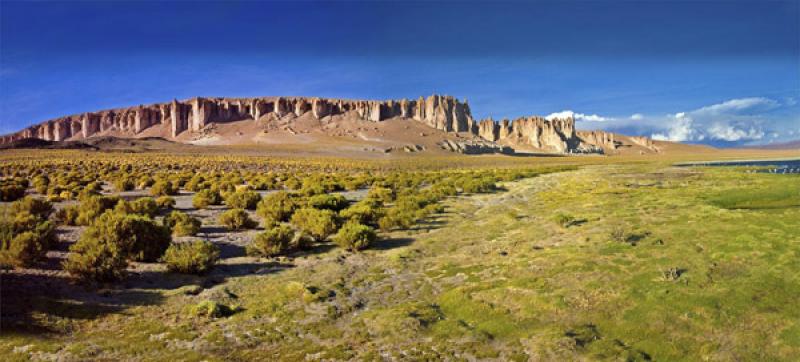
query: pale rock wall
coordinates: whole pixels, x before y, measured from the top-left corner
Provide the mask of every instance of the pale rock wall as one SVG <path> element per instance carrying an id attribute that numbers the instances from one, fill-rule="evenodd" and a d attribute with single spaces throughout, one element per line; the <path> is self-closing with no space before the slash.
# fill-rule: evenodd
<path id="1" fill-rule="evenodd" d="M 354 111 L 361 119 L 378 122 L 395 117 L 413 118 L 432 127 L 448 132 L 477 132 L 477 126 L 473 120 L 468 105 L 450 96 L 433 95 L 419 100 L 381 101 L 347 100 L 298 97 L 228 98 L 195 98 L 185 101 L 174 100 L 169 103 L 146 105 L 88 113 L 78 116 L 69 116 L 47 121 L 13 134 L 0 137 L 0 143 L 8 143 L 18 139 L 32 137 L 55 141 L 71 138 L 87 138 L 99 133 L 114 130 L 136 135 L 153 126 L 167 125 L 173 138 L 185 132 L 198 132 L 210 123 L 235 121 L 247 119 L 259 119 L 271 113 L 280 118 L 292 114 L 298 118 L 309 111 L 315 119 Z"/>
<path id="2" fill-rule="evenodd" d="M 300 117 L 307 113 L 318 119 L 348 113 L 367 121 L 379 122 L 396 117 L 409 118 L 441 131 L 464 133 L 492 142 L 500 142 L 507 145 L 530 147 L 550 152 L 568 153 L 581 150 L 582 142 L 601 146 L 613 144 L 613 136 L 598 133 L 576 134 L 573 118 L 549 120 L 539 117 L 523 117 L 510 121 L 505 119 L 498 123 L 488 118 L 477 123 L 472 117 L 469 104 L 451 96 L 433 95 L 426 98 L 378 101 L 333 99 L 298 97 L 221 98 L 195 98 L 188 100 L 93 112 L 50 120 L 13 134 L 0 137 L 0 144 L 23 138 L 34 137 L 53 141 L 87 138 L 110 130 L 135 135 L 151 127 L 165 127 L 173 139 L 185 133 L 199 132 L 211 123 L 236 121 L 250 119 L 258 120 L 269 115 L 279 118 L 289 116 Z M 652 145 L 652 141 L 643 137 L 639 142 Z"/>

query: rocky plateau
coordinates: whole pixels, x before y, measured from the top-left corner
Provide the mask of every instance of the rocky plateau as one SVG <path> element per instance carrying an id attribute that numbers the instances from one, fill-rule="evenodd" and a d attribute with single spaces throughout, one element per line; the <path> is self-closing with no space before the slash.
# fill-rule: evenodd
<path id="1" fill-rule="evenodd" d="M 474 120 L 468 103 L 451 96 L 432 95 L 426 98 L 378 101 L 334 99 L 310 97 L 208 98 L 199 97 L 186 100 L 91 112 L 52 119 L 8 135 L 0 136 L 0 144 L 10 144 L 25 139 L 38 139 L 48 141 L 76 141 L 109 135 L 134 138 L 158 136 L 177 142 L 192 143 L 201 138 L 213 137 L 217 126 L 242 121 L 256 122 L 265 133 L 278 128 L 297 136 L 295 124 L 304 119 L 317 120 L 320 129 L 339 129 L 335 135 L 356 134 L 366 126 L 360 125 L 353 129 L 342 131 L 338 126 L 346 121 L 382 123 L 394 120 L 412 121 L 445 134 L 437 143 L 440 149 L 466 154 L 532 152 L 567 154 L 590 154 L 615 153 L 622 148 L 634 148 L 640 153 L 659 153 L 659 148 L 651 139 L 644 137 L 629 137 L 602 131 L 576 131 L 574 118 L 553 119 L 531 116 L 497 122 L 491 119 Z M 391 133 L 383 137 L 391 138 Z"/>

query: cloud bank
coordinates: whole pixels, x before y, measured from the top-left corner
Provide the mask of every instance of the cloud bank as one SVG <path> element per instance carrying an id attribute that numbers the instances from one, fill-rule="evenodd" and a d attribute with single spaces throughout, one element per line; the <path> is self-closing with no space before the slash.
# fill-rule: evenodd
<path id="1" fill-rule="evenodd" d="M 796 139 L 800 134 L 800 107 L 792 96 L 781 101 L 765 97 L 747 97 L 731 99 L 690 110 L 663 115 L 649 115 L 645 113 L 637 113 L 624 117 L 601 116 L 596 114 L 589 115 L 568 110 L 552 114 L 547 117 L 554 118 L 573 115 L 580 129 L 600 129 L 629 134 L 648 136 L 656 140 L 709 144 L 719 146 L 732 146 L 778 142 Z"/>

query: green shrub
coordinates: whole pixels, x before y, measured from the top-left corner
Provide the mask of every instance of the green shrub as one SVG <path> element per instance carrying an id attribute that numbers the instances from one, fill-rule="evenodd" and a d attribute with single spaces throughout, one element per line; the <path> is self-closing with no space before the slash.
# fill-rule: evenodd
<path id="1" fill-rule="evenodd" d="M 247 190 L 241 190 L 226 194 L 224 198 L 226 205 L 232 208 L 237 208 L 254 210 L 261 199 L 261 196 L 257 193 L 253 191 Z"/>
<path id="2" fill-rule="evenodd" d="M 50 181 L 48 177 L 44 175 L 38 175 L 32 179 L 32 185 L 33 187 L 36 191 L 37 192 L 41 194 L 45 194 L 50 184 Z"/>
<path id="3" fill-rule="evenodd" d="M 231 209 L 221 214 L 219 218 L 219 222 L 230 230 L 235 230 L 248 229 L 257 227 L 257 222 L 251 219 L 247 213 L 244 209 Z"/>
<path id="4" fill-rule="evenodd" d="M 164 218 L 164 224 L 172 230 L 172 234 L 176 236 L 192 236 L 198 233 L 201 226 L 201 222 L 199 219 L 192 217 L 185 213 L 178 211 L 173 211 Z"/>
<path id="5" fill-rule="evenodd" d="M 42 220 L 47 219 L 53 210 L 51 203 L 45 200 L 27 196 L 16 201 L 11 204 L 11 212 L 14 214 L 28 213 Z"/>
<path id="6" fill-rule="evenodd" d="M 79 205 L 70 205 L 55 211 L 55 220 L 60 223 L 64 225 L 77 225 L 77 221 L 80 210 Z"/>
<path id="7" fill-rule="evenodd" d="M 339 211 L 347 207 L 349 203 L 347 199 L 343 195 L 337 194 L 322 194 L 313 196 L 308 199 L 308 206 L 319 209 L 326 209 L 334 211 Z"/>
<path id="8" fill-rule="evenodd" d="M 140 198 L 130 202 L 121 199 L 114 208 L 114 212 L 128 214 L 138 214 L 150 217 L 155 217 L 158 212 L 158 206 L 153 198 Z"/>
<path id="9" fill-rule="evenodd" d="M 383 210 L 377 200 L 371 199 L 364 199 L 339 212 L 340 217 L 346 220 L 353 220 L 359 223 L 367 225 L 377 225 L 378 221 L 383 215 Z"/>
<path id="10" fill-rule="evenodd" d="M 196 193 L 193 198 L 192 202 L 194 207 L 200 209 L 206 208 L 211 205 L 219 205 L 222 200 L 220 195 L 218 191 L 208 189 L 204 189 Z"/>
<path id="11" fill-rule="evenodd" d="M 116 196 L 89 196 L 91 197 L 84 198 L 81 203 L 79 209 L 79 213 L 75 221 L 77 225 L 89 225 L 97 218 L 107 210 L 114 208 L 121 199 Z"/>
<path id="12" fill-rule="evenodd" d="M 141 176 L 136 182 L 138 188 L 141 189 L 145 189 L 151 186 L 155 183 L 155 181 L 152 177 L 148 176 L 144 175 L 146 176 Z"/>
<path id="13" fill-rule="evenodd" d="M 397 228 L 407 229 L 414 225 L 417 218 L 416 210 L 399 207 L 395 206 L 387 209 L 385 215 L 381 217 L 378 221 L 379 226 L 382 230 L 386 231 Z"/>
<path id="14" fill-rule="evenodd" d="M 557 224 L 563 228 L 566 228 L 573 224 L 576 220 L 574 216 L 564 213 L 558 213 L 553 216 L 553 221 Z"/>
<path id="15" fill-rule="evenodd" d="M 25 196 L 26 188 L 20 185 L 14 184 L 8 184 L 0 186 L 0 201 L 8 202 L 17 200 Z"/>
<path id="16" fill-rule="evenodd" d="M 158 261 L 171 242 L 170 229 L 158 224 L 148 217 L 136 214 L 121 214 L 110 212 L 106 212 L 99 217 L 84 233 L 81 239 L 86 238 L 94 238 L 109 243 L 120 245 L 124 253 L 132 260 L 150 262 Z"/>
<path id="17" fill-rule="evenodd" d="M 178 189 L 172 182 L 164 180 L 159 180 L 152 185 L 150 190 L 150 194 L 154 196 L 166 196 L 175 195 L 178 193 Z"/>
<path id="18" fill-rule="evenodd" d="M 234 313 L 232 309 L 224 305 L 210 300 L 206 300 L 199 303 L 191 307 L 190 312 L 191 315 L 199 317 L 212 318 L 219 318 L 228 316 Z"/>
<path id="19" fill-rule="evenodd" d="M 176 203 L 175 199 L 169 196 L 161 196 L 157 198 L 156 197 L 155 202 L 156 204 L 159 209 L 169 209 L 174 207 Z"/>
<path id="20" fill-rule="evenodd" d="M 303 208 L 296 211 L 291 218 L 291 223 L 295 225 L 303 234 L 310 236 L 318 240 L 323 240 L 335 232 L 336 230 L 335 214 L 330 210 L 322 210 L 311 208 Z"/>
<path id="21" fill-rule="evenodd" d="M 279 191 L 266 196 L 258 203 L 257 210 L 258 215 L 265 219 L 265 222 L 269 224 L 275 222 L 288 221 L 294 211 L 297 209 L 298 205 L 297 201 L 288 193 L 284 191 Z"/>
<path id="22" fill-rule="evenodd" d="M 126 177 L 120 177 L 122 178 L 118 178 L 113 181 L 113 185 L 116 191 L 119 192 L 129 191 L 134 189 L 136 185 L 135 186 L 135 182 L 132 178 Z"/>
<path id="23" fill-rule="evenodd" d="M 261 256 L 273 256 L 281 254 L 289 250 L 294 236 L 294 232 L 292 228 L 284 225 L 279 225 L 261 233 L 257 234 L 253 241 L 247 247 L 247 251 L 248 255 Z"/>
<path id="24" fill-rule="evenodd" d="M 219 258 L 220 252 L 218 247 L 212 243 L 207 241 L 196 241 L 192 242 L 173 244 L 167 249 L 161 260 L 166 263 L 168 271 L 189 274 L 203 274 L 212 268 Z"/>
<path id="25" fill-rule="evenodd" d="M 58 241 L 55 232 L 54 226 L 48 220 L 31 226 L 28 222 L 18 223 L 10 223 L 6 222 L 0 225 L 0 266 L 7 267 L 27 267 L 33 265 L 44 258 L 48 250 Z"/>
<path id="26" fill-rule="evenodd" d="M 383 203 L 387 203 L 392 202 L 395 198 L 395 193 L 393 189 L 377 186 L 373 186 L 368 190 L 367 198 L 377 200 Z"/>
<path id="27" fill-rule="evenodd" d="M 83 236 L 77 242 L 70 247 L 70 253 L 63 265 L 64 269 L 72 275 L 84 280 L 91 280 L 100 282 L 113 281 L 119 279 L 124 275 L 127 264 L 127 254 L 124 249 L 125 246 L 104 239 L 100 239 L 93 237 Z"/>
<path id="28" fill-rule="evenodd" d="M 371 227 L 351 221 L 346 223 L 345 223 L 333 238 L 334 242 L 341 247 L 351 251 L 358 251 L 366 248 L 376 240 L 377 236 L 375 232 Z"/>

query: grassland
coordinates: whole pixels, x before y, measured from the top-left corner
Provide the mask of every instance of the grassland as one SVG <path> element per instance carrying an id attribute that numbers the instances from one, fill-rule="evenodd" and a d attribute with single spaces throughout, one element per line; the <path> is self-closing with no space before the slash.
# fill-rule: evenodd
<path id="1" fill-rule="evenodd" d="M 143 271 L 118 284 L 89 288 L 51 277 L 46 269 L 35 274 L 37 286 L 49 286 L 69 293 L 25 293 L 30 310 L 30 328 L 2 330 L 0 353 L 7 360 L 52 359 L 75 360 L 526 360 L 796 360 L 800 353 L 800 193 L 798 176 L 745 173 L 735 168 L 699 168 L 671 167 L 672 160 L 578 158 L 514 159 L 502 165 L 509 168 L 545 164 L 574 164 L 580 168 L 501 183 L 501 190 L 485 194 L 461 194 L 443 200 L 444 212 L 431 214 L 409 228 L 381 232 L 380 240 L 361 253 L 351 253 L 325 242 L 305 251 L 270 259 L 229 254 L 212 272 L 201 277 L 166 273 L 162 266 L 142 265 Z M 461 159 L 453 167 L 476 170 L 498 167 L 496 158 Z M 365 162 L 346 167 L 359 170 L 404 169 L 403 163 L 377 164 Z M 3 298 L 23 287 L 9 274 L 3 274 Z M 434 170 L 448 168 L 446 159 L 414 166 Z"/>

